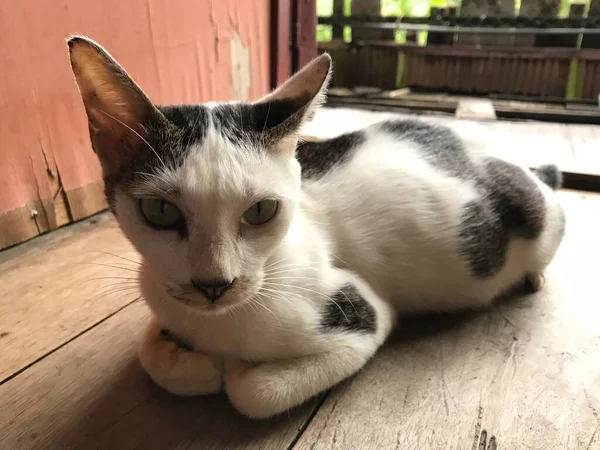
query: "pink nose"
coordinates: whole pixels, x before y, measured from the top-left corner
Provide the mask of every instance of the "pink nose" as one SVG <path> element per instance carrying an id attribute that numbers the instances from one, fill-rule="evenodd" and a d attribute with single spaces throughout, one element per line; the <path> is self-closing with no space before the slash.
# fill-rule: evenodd
<path id="1" fill-rule="evenodd" d="M 210 301 L 214 303 L 232 286 L 235 280 L 228 281 L 226 280 L 206 280 L 192 279 L 191 281 L 192 285 Z"/>

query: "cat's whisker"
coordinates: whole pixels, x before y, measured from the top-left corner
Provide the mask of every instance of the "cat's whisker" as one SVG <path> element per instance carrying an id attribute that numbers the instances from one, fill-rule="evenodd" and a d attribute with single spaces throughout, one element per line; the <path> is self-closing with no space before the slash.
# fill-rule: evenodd
<path id="1" fill-rule="evenodd" d="M 288 287 L 294 289 L 299 289 L 313 293 L 331 301 L 338 307 L 346 319 L 347 323 L 349 320 L 347 316 L 339 304 L 331 297 L 318 291 L 303 287 L 297 286 L 288 285 L 279 283 L 270 283 L 270 286 Z"/>
<path id="2" fill-rule="evenodd" d="M 269 264 L 264 266 L 264 269 L 267 269 L 283 262 L 290 259 L 294 256 L 290 255 L 289 256 L 282 258 Z"/>
<path id="3" fill-rule="evenodd" d="M 272 314 L 278 322 L 280 327 L 283 328 L 283 326 L 278 316 L 269 308 L 261 302 L 260 301 L 257 297 L 251 297 L 249 300 L 254 303 L 254 302 L 258 305 L 262 307 Z"/>
<path id="4" fill-rule="evenodd" d="M 92 304 L 107 296 L 122 292 L 132 291 L 136 290 L 137 291 L 136 287 L 132 286 L 126 287 L 128 286 L 124 287 L 114 288 L 113 289 L 106 291 L 104 291 L 89 299 L 89 300 Z"/>
<path id="5" fill-rule="evenodd" d="M 125 280 L 129 280 L 134 282 L 138 282 L 140 280 L 136 277 L 118 277 L 108 276 L 104 276 L 102 277 L 95 277 L 89 278 L 83 281 L 86 282 L 107 279 Z"/>
<path id="6" fill-rule="evenodd" d="M 323 280 L 315 277 L 295 276 L 281 276 L 277 275 L 275 276 L 270 277 L 266 277 L 262 280 L 265 282 L 281 280 L 310 280 L 320 282 Z"/>
<path id="7" fill-rule="evenodd" d="M 265 275 L 270 275 L 284 272 L 297 271 L 301 270 L 302 271 L 317 271 L 321 270 L 317 267 L 304 267 L 297 264 L 289 264 L 291 265 L 283 266 L 280 268 L 275 268 L 270 270 L 264 271 Z"/>
<path id="8" fill-rule="evenodd" d="M 127 280 L 120 283 L 128 283 L 134 285 L 139 285 L 139 281 L 137 278 L 119 277 L 93 277 L 95 278 L 90 278 L 83 280 L 73 286 L 78 288 L 83 286 L 84 285 L 93 281 L 108 280 Z"/>
<path id="9" fill-rule="evenodd" d="M 299 293 L 295 292 L 276 290 L 264 288 L 260 291 L 268 292 L 276 296 L 276 297 L 289 303 L 292 301 L 289 297 L 291 296 L 296 299 L 306 304 L 311 305 L 315 303 L 308 297 Z"/>
<path id="10" fill-rule="evenodd" d="M 312 272 L 319 273 L 321 269 L 318 267 L 304 267 L 297 265 L 290 266 L 284 267 L 282 269 L 266 271 L 264 272 L 264 276 L 270 276 L 285 273 L 302 271 L 303 272 Z"/>
<path id="11" fill-rule="evenodd" d="M 114 265 L 104 263 L 88 262 L 84 262 L 84 264 L 100 266 L 102 266 L 116 269 L 130 271 L 134 272 L 141 273 L 141 270 L 128 267 L 126 267 Z"/>
<path id="12" fill-rule="evenodd" d="M 126 282 L 116 282 L 118 283 L 114 283 L 107 285 L 102 286 L 98 288 L 98 289 L 94 291 L 98 294 L 115 287 L 126 287 L 137 288 L 140 286 L 136 283 Z"/>
<path id="13" fill-rule="evenodd" d="M 268 102 L 268 107 L 266 116 L 265 120 L 261 134 L 262 135 L 263 135 L 267 125 L 270 113 L 271 106 L 271 102 Z"/>
<path id="14" fill-rule="evenodd" d="M 117 258 L 134 264 L 138 266 L 142 266 L 145 264 L 142 262 L 133 260 L 110 252 L 102 251 L 93 251 L 90 253 L 99 253 Z"/>
<path id="15" fill-rule="evenodd" d="M 313 277 L 292 276 L 292 277 L 288 276 L 282 277 L 276 276 L 278 277 L 265 277 L 263 281 L 267 284 L 273 280 L 310 280 L 320 282 L 321 280 L 317 278 Z M 351 299 L 341 289 L 337 288 L 335 289 L 340 292 L 348 301 L 351 305 L 357 314 L 358 315 L 359 313 Z"/>
<path id="16" fill-rule="evenodd" d="M 347 267 L 351 267 L 347 262 L 340 257 L 335 254 L 331 252 L 329 252 L 329 255 L 335 259 L 339 261 Z"/>

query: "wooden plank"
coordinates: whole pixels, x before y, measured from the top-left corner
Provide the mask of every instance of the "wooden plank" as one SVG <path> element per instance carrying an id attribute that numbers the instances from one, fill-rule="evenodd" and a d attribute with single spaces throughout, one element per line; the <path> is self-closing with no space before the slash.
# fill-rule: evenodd
<path id="1" fill-rule="evenodd" d="M 91 183 L 85 186 L 66 192 L 66 195 L 71 215 L 73 220 L 77 221 L 103 210 L 107 209 L 108 207 L 104 191 L 104 183 L 100 181 L 95 183 Z"/>
<path id="2" fill-rule="evenodd" d="M 576 163 L 574 171 L 585 173 L 600 175 L 600 127 L 596 126 L 576 125 L 566 125 L 570 134 L 574 155 Z"/>
<path id="3" fill-rule="evenodd" d="M 464 98 L 459 101 L 455 114 L 457 119 L 486 120 L 496 120 L 496 115 L 493 103 L 491 100 L 482 98 Z"/>
<path id="4" fill-rule="evenodd" d="M 292 57 L 290 44 L 291 38 L 292 10 L 291 0 L 272 0 L 271 7 L 272 26 L 271 31 L 271 88 L 273 89 L 280 85 L 290 77 L 292 69 Z"/>
<path id="5" fill-rule="evenodd" d="M 10 377 L 123 306 L 138 296 L 137 285 L 134 281 L 136 264 L 119 258 L 124 257 L 135 261 L 137 257 L 128 241 L 123 237 L 111 215 L 101 214 L 78 224 L 67 227 L 19 246 L 0 253 L 0 346 L 2 353 L 0 360 L 0 382 Z"/>
<path id="6" fill-rule="evenodd" d="M 599 302 L 590 300 L 590 293 L 598 291 L 596 254 L 600 253 L 600 236 L 597 232 L 597 222 L 600 215 L 600 195 L 565 191 L 560 193 L 567 217 L 567 236 L 556 260 L 547 273 L 547 286 L 538 294 L 500 303 L 487 313 L 405 320 L 403 327 L 359 375 L 334 390 L 317 413 L 294 449 L 329 450 L 354 448 L 371 449 L 600 449 L 600 387 Z"/>
<path id="7" fill-rule="evenodd" d="M 316 1 L 312 0 L 299 0 L 293 3 L 296 9 L 294 16 L 295 22 L 292 28 L 292 39 L 294 48 L 293 53 L 292 66 L 292 72 L 296 72 L 318 55 L 316 36 L 317 17 L 316 6 Z"/>
<path id="8" fill-rule="evenodd" d="M 530 122 L 515 122 L 499 121 L 494 123 L 483 123 L 479 124 L 495 134 L 489 138 L 490 150 L 497 156 L 513 161 L 522 163 L 532 167 L 550 163 L 558 165 L 561 170 L 572 170 L 577 166 L 573 153 L 568 130 L 565 124 Z"/>
<path id="9" fill-rule="evenodd" d="M 176 397 L 166 393 L 152 383 L 138 364 L 134 350 L 140 329 L 149 316 L 147 307 L 139 302 L 128 307 L 10 381 L 0 387 L 0 449 L 40 450 L 45 449 L 142 449 L 146 450 L 193 449 L 201 450 L 242 449 L 285 449 L 292 443 L 319 402 L 315 400 L 300 408 L 271 420 L 255 421 L 245 419 L 230 407 L 224 395 L 191 398 Z"/>
<path id="10" fill-rule="evenodd" d="M 333 0 L 333 12 L 332 17 L 336 19 L 343 19 L 344 15 L 344 0 Z M 332 25 L 332 40 L 343 40 L 343 36 L 344 26 L 342 25 Z"/>

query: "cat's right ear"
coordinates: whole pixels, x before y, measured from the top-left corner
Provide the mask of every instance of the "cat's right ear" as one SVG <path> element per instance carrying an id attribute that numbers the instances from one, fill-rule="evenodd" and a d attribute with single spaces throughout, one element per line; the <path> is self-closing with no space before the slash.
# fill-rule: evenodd
<path id="1" fill-rule="evenodd" d="M 330 56 L 326 53 L 315 58 L 274 91 L 253 104 L 255 111 L 255 122 L 264 133 L 272 135 L 276 139 L 297 133 L 304 122 L 311 120 L 316 110 L 325 101 L 327 89 L 332 72 L 332 61 Z"/>
<path id="2" fill-rule="evenodd" d="M 151 151 L 147 129 L 161 125 L 166 120 L 162 114 L 113 57 L 97 43 L 87 38 L 76 36 L 69 38 L 68 43 L 71 66 L 77 82 L 87 114 L 92 147 L 97 154 L 106 175 L 117 171 L 138 151 Z"/>

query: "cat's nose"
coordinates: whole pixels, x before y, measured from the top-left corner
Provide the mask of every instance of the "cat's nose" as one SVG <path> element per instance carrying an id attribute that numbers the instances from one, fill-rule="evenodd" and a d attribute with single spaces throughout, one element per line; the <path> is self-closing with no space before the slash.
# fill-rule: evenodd
<path id="1" fill-rule="evenodd" d="M 232 286 L 235 280 L 230 281 L 221 279 L 213 280 L 208 280 L 192 279 L 191 281 L 194 287 L 199 291 L 210 301 L 214 303 Z"/>

